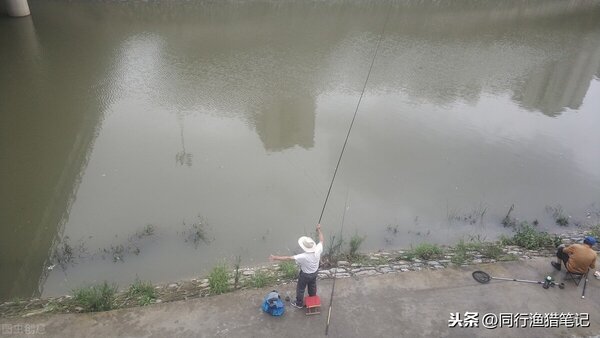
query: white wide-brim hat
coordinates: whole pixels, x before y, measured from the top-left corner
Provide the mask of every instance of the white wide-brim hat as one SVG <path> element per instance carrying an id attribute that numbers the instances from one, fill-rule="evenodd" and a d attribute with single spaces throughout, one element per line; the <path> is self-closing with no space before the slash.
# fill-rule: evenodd
<path id="1" fill-rule="evenodd" d="M 301 248 L 306 252 L 315 252 L 316 248 L 316 244 L 314 240 L 312 238 L 305 236 L 303 236 L 298 239 L 298 243 Z"/>

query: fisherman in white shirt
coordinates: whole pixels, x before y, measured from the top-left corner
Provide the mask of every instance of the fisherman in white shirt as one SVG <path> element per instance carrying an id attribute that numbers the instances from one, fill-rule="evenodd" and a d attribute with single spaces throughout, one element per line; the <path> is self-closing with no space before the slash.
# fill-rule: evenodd
<path id="1" fill-rule="evenodd" d="M 315 296 L 317 292 L 316 280 L 317 278 L 317 271 L 319 267 L 320 257 L 323 251 L 324 237 L 321 231 L 321 225 L 317 223 L 317 230 L 319 238 L 319 243 L 317 244 L 312 238 L 305 236 L 300 237 L 298 241 L 299 246 L 305 251 L 300 254 L 292 256 L 279 256 L 271 255 L 270 260 L 284 261 L 287 260 L 294 260 L 299 265 L 301 270 L 298 277 L 296 296 L 296 300 L 291 302 L 292 307 L 303 308 L 304 294 L 305 290 L 308 286 L 308 296 Z"/>

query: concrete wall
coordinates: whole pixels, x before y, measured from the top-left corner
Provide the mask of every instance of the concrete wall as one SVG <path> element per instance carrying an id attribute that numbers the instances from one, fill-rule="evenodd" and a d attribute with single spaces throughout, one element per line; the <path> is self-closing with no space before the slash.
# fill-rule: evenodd
<path id="1" fill-rule="evenodd" d="M 30 10 L 28 5 L 27 0 L 3 0 L 6 12 L 9 16 L 16 17 L 21 17 L 30 15 Z"/>

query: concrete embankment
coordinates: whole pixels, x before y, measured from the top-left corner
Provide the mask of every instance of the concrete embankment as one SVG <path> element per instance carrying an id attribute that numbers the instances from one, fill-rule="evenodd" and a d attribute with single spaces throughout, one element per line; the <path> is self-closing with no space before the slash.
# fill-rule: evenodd
<path id="1" fill-rule="evenodd" d="M 330 337 L 498 337 L 503 336 L 536 337 L 587 337 L 600 334 L 600 322 L 596 319 L 600 309 L 600 281 L 593 278 L 588 281 L 585 299 L 581 299 L 583 283 L 578 286 L 568 280 L 565 289 L 554 288 L 544 289 L 541 285 L 492 280 L 489 284 L 478 284 L 470 274 L 476 270 L 483 270 L 493 276 L 512 277 L 523 279 L 541 280 L 548 275 L 561 282 L 565 273 L 556 271 L 550 266 L 548 258 L 535 257 L 525 260 L 439 269 L 425 269 L 413 272 L 394 272 L 381 275 L 344 278 L 336 281 L 329 333 Z M 47 314 L 26 318 L 8 318 L 0 319 L 3 328 L 35 329 L 49 337 L 237 337 L 299 337 L 324 335 L 333 280 L 319 281 L 318 287 L 323 306 L 321 315 L 307 317 L 302 310 L 293 308 L 287 303 L 286 312 L 282 318 L 271 317 L 260 310 L 262 299 L 271 288 L 251 289 L 215 296 L 98 313 L 66 314 Z M 506 316 L 503 327 L 489 328 L 493 323 L 483 324 L 483 318 Z M 280 294 L 294 293 L 294 283 L 278 287 Z M 465 321 L 467 314 L 476 320 Z"/>

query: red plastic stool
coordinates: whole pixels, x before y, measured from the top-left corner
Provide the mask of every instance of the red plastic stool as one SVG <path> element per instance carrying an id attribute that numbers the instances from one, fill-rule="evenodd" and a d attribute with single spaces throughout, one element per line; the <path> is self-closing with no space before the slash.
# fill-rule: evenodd
<path id="1" fill-rule="evenodd" d="M 309 315 L 320 314 L 320 310 L 321 306 L 320 297 L 317 295 L 313 296 L 309 296 L 304 298 L 304 303 L 306 307 L 306 315 Z"/>

